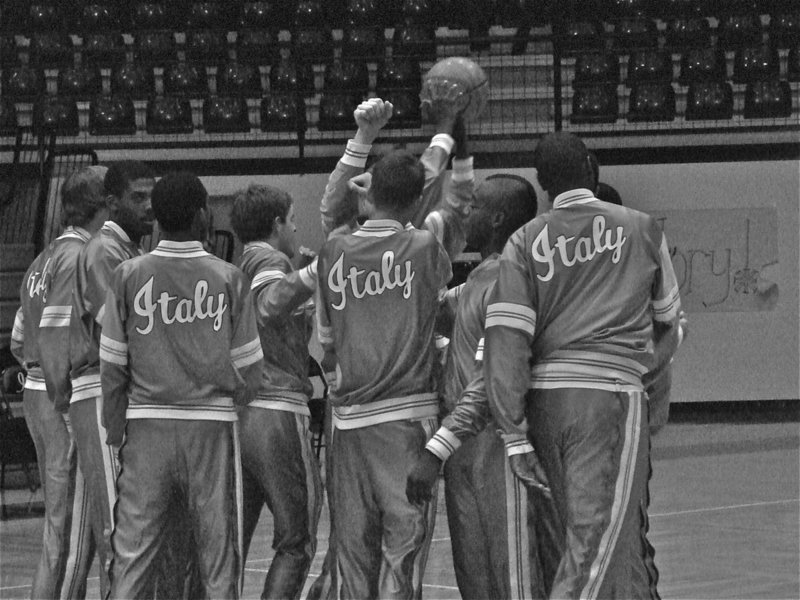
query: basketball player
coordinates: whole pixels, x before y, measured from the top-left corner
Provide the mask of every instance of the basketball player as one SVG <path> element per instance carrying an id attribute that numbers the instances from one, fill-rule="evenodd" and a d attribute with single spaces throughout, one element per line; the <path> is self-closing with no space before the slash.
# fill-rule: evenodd
<path id="1" fill-rule="evenodd" d="M 88 498 L 83 476 L 78 468 L 75 444 L 70 434 L 68 421 L 53 407 L 56 391 L 69 394 L 68 328 L 71 305 L 71 290 L 78 253 L 94 232 L 99 229 L 106 217 L 102 167 L 86 167 L 69 175 L 61 189 L 62 220 L 65 231 L 36 257 L 27 271 L 21 291 L 21 307 L 14 325 L 11 348 L 27 371 L 23 406 L 26 420 L 35 446 L 44 496 L 45 512 L 41 555 L 35 571 L 31 591 L 31 598 L 85 598 L 88 571 L 94 556 L 93 540 L 88 520 Z"/>
<path id="2" fill-rule="evenodd" d="M 663 232 L 653 218 L 639 212 L 598 201 L 590 190 L 595 182 L 584 143 L 572 134 L 557 133 L 544 136 L 533 153 L 538 183 L 552 209 L 527 224 L 510 238 L 500 259 L 499 274 L 486 314 L 484 375 L 492 412 L 506 434 L 527 432 L 546 474 L 560 518 L 566 545 L 551 593 L 552 598 L 603 597 L 657 597 L 657 574 L 646 540 L 646 501 L 649 464 L 649 435 L 647 409 L 641 376 L 669 361 L 677 345 L 679 298 L 678 287 Z"/>
<path id="3" fill-rule="evenodd" d="M 465 248 L 464 223 L 469 214 L 474 185 L 473 159 L 468 150 L 466 126 L 453 106 L 438 105 L 437 120 L 433 125 L 435 133 L 420 159 L 425 169 L 425 180 L 421 203 L 411 217 L 411 225 L 433 232 L 453 259 Z M 329 177 L 320 206 L 323 233 L 328 236 L 354 232 L 358 227 L 358 219 L 363 218 L 362 210 L 371 183 L 372 173 L 364 172 L 373 144 L 394 113 L 392 104 L 379 98 L 371 98 L 359 104 L 354 111 L 354 118 L 357 129 L 353 138 L 348 141 L 344 154 Z M 333 544 L 329 545 L 321 573 L 309 590 L 308 600 L 330 597 L 336 587 L 331 555 Z M 449 188 L 445 187 L 446 168 L 452 152 L 454 153 Z M 316 271 L 302 278 L 312 287 Z M 331 477 L 326 477 L 327 495 L 331 497 Z M 331 514 L 331 539 L 335 534 L 334 518 Z M 330 465 L 330 455 L 326 456 L 326 472 Z M 292 281 L 291 276 L 286 278 L 285 286 Z M 316 262 L 309 268 L 316 269 Z M 302 269 L 297 276 L 303 275 Z"/>
<path id="4" fill-rule="evenodd" d="M 261 597 L 267 599 L 299 598 L 316 551 L 316 532 L 322 504 L 322 487 L 318 463 L 311 447 L 309 399 L 313 391 L 308 375 L 309 353 L 308 347 L 313 323 L 313 301 L 290 311 L 277 309 L 271 293 L 279 289 L 274 285 L 294 271 L 291 261 L 296 249 L 296 227 L 293 203 L 289 194 L 276 188 L 253 184 L 238 194 L 234 201 L 231 220 L 234 231 L 244 245 L 240 266 L 250 280 L 264 360 L 261 383 L 255 400 L 239 410 L 241 434 L 244 493 L 244 560 L 265 501 L 274 517 L 273 547 L 275 554 L 266 577 Z"/>
<path id="5" fill-rule="evenodd" d="M 334 538 L 339 598 L 420 598 L 422 578 L 435 517 L 435 501 L 413 506 L 405 496 L 405 476 L 437 425 L 438 402 L 433 379 L 434 325 L 440 294 L 451 276 L 450 260 L 432 232 L 417 230 L 407 224 L 418 208 L 425 180 L 424 166 L 407 151 L 395 151 L 375 164 L 365 207 L 370 218 L 355 233 L 331 238 L 320 251 L 318 268 L 320 303 L 318 307 L 318 335 L 325 351 L 335 356 L 337 378 L 330 398 L 334 432 L 331 446 L 333 487 L 331 504 L 337 527 Z"/>
<path id="6" fill-rule="evenodd" d="M 481 375 L 483 327 L 487 300 L 496 279 L 500 253 L 510 234 L 536 216 L 537 202 L 533 187 L 527 180 L 511 175 L 492 175 L 476 188 L 475 204 L 466 226 L 468 246 L 480 251 L 483 260 L 459 289 L 455 323 L 450 339 L 444 378 L 444 400 L 448 414 L 436 434 L 428 443 L 408 477 L 407 492 L 412 503 L 427 500 L 443 461 L 448 520 L 456 577 L 461 595 L 465 599 L 546 597 L 560 556 L 561 541 L 555 539 L 552 500 L 534 490 L 530 499 L 532 522 L 539 521 L 543 539 L 537 539 L 535 528 L 528 537 L 527 491 L 519 478 L 513 476 L 502 439 L 491 419 L 482 381 L 472 382 Z M 526 452 L 533 452 L 524 435 L 504 441 L 514 447 L 515 467 L 523 466 Z M 529 543 L 532 556 L 544 558 L 529 562 Z"/>
<path id="7" fill-rule="evenodd" d="M 241 591 L 240 457 L 234 404 L 249 402 L 260 381 L 262 354 L 248 282 L 239 269 L 207 253 L 201 245 L 207 230 L 207 192 L 198 178 L 187 173 L 165 175 L 152 190 L 152 207 L 163 237 L 155 251 L 122 263 L 114 272 L 106 301 L 100 353 L 102 387 L 104 396 L 103 417 L 108 433 L 107 443 L 120 449 L 121 471 L 118 482 L 111 598 L 141 598 L 155 573 L 160 546 L 164 544 L 171 504 L 177 502 L 190 521 L 207 598 L 238 598 Z"/>

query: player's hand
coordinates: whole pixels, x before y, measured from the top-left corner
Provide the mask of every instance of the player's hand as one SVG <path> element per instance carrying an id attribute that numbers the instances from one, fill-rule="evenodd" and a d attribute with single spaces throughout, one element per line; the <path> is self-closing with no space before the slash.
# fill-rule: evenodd
<path id="1" fill-rule="evenodd" d="M 301 245 L 298 249 L 298 254 L 299 258 L 298 263 L 298 269 L 304 268 L 312 263 L 317 256 L 317 253 L 310 249 Z"/>
<path id="2" fill-rule="evenodd" d="M 509 461 L 510 467 L 515 476 L 529 489 L 537 492 L 549 499 L 552 495 L 544 470 L 534 452 L 511 455 Z"/>
<path id="3" fill-rule="evenodd" d="M 356 200 L 359 214 L 364 214 L 365 208 L 365 203 L 367 198 L 367 194 L 371 186 L 372 173 L 368 172 L 365 172 L 350 179 L 347 184 L 348 188 L 348 193 L 353 195 Z"/>
<path id="4" fill-rule="evenodd" d="M 365 144 L 372 144 L 377 137 L 381 129 L 387 124 L 393 113 L 393 106 L 390 102 L 377 98 L 371 98 L 360 103 L 354 112 L 354 117 L 357 129 L 354 141 Z"/>
<path id="5" fill-rule="evenodd" d="M 423 121 L 429 123 L 435 123 L 436 133 L 444 133 L 453 134 L 453 129 L 457 119 L 463 112 L 469 103 L 469 95 L 464 93 L 463 86 L 455 82 L 442 79 L 427 82 L 420 95 L 421 101 L 420 105 Z"/>
<path id="6" fill-rule="evenodd" d="M 407 479 L 406 494 L 410 503 L 418 505 L 431 500 L 433 487 L 438 477 L 441 467 L 442 461 L 432 453 L 424 449 L 420 454 Z"/>
<path id="7" fill-rule="evenodd" d="M 685 340 L 688 334 L 689 330 L 689 323 L 685 312 L 681 310 L 679 313 L 679 322 L 680 334 L 679 332 L 681 342 Z"/>

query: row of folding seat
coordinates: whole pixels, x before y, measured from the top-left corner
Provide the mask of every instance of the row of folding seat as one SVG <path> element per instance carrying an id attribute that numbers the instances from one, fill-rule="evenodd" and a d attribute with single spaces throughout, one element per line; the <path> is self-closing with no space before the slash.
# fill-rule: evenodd
<path id="1" fill-rule="evenodd" d="M 262 79 L 262 70 L 258 66 L 237 62 L 228 62 L 218 65 L 214 76 L 215 86 L 210 85 L 209 70 L 201 63 L 186 61 L 175 61 L 163 64 L 158 68 L 138 62 L 123 62 L 110 69 L 107 87 L 100 67 L 87 65 L 73 66 L 57 70 L 55 94 L 76 99 L 90 99 L 106 91 L 113 95 L 124 94 L 136 99 L 145 99 L 161 93 L 190 98 L 201 98 L 213 92 L 224 95 L 239 95 L 250 98 L 257 98 L 269 91 L 297 91 L 304 95 L 315 95 L 318 91 L 347 90 L 366 92 L 371 89 L 374 74 L 374 91 L 402 88 L 419 90 L 421 83 L 421 67 L 418 61 L 406 58 L 387 58 L 374 65 L 374 72 L 365 60 L 333 60 L 315 69 L 310 63 L 298 62 L 289 57 L 276 60 Z M 2 68 L 0 95 L 18 100 L 32 99 L 47 93 L 47 78 L 44 70 L 25 65 L 13 65 Z M 317 89 L 318 71 L 322 82 L 321 88 Z"/>
<path id="2" fill-rule="evenodd" d="M 208 133 L 244 133 L 256 129 L 271 132 L 297 132 L 307 130 L 307 104 L 302 95 L 289 93 L 268 94 L 254 105 L 253 110 L 260 113 L 260 124 L 252 123 L 250 104 L 241 96 L 209 96 L 202 101 L 202 122 L 200 129 Z M 88 108 L 88 134 L 93 135 L 133 135 L 138 131 L 136 102 L 129 96 L 100 96 L 90 100 Z M 145 102 L 145 131 L 150 134 L 190 134 L 196 129 L 191 99 L 174 96 L 159 96 Z M 38 100 L 33 106 L 32 123 L 35 130 L 54 130 L 61 135 L 72 136 L 78 135 L 82 129 L 78 103 L 75 99 L 55 96 L 47 96 Z M 361 92 L 337 91 L 320 94 L 316 126 L 320 131 L 353 129 L 352 110 L 365 97 Z M 395 108 L 389 128 L 419 128 L 421 124 L 418 95 L 408 90 L 388 90 L 383 96 L 392 102 Z M 16 103 L 3 97 L 0 101 L 0 135 L 11 135 L 20 123 Z"/>
<path id="3" fill-rule="evenodd" d="M 716 80 L 694 81 L 688 86 L 684 114 L 685 121 L 729 120 L 734 117 L 734 92 L 730 82 Z M 615 123 L 620 117 L 620 98 L 617 84 L 600 83 L 576 87 L 573 93 L 569 118 L 572 123 L 583 124 Z M 676 93 L 673 84 L 666 82 L 640 82 L 631 87 L 626 118 L 630 122 L 670 122 L 676 119 Z M 787 119 L 793 115 L 792 90 L 789 82 L 774 79 L 749 82 L 745 88 L 742 116 L 746 119 Z"/>

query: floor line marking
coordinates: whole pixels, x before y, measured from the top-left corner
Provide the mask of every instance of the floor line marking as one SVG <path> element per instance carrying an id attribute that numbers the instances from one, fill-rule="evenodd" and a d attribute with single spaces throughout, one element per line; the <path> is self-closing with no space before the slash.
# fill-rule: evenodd
<path id="1" fill-rule="evenodd" d="M 785 499 L 787 500 L 768 501 L 742 504 L 713 507 L 661 513 L 654 513 L 647 515 L 651 518 L 688 514 L 710 512 L 762 506 L 784 504 L 796 503 L 800 502 L 800 499 Z"/>

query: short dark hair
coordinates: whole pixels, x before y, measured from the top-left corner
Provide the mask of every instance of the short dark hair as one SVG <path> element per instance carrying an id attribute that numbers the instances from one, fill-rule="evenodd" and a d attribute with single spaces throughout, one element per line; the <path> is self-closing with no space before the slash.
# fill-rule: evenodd
<path id="1" fill-rule="evenodd" d="M 275 219 L 280 218 L 285 220 L 293 203 L 291 196 L 284 190 L 271 186 L 256 184 L 252 184 L 236 194 L 230 216 L 232 228 L 242 243 L 265 239 L 272 234 Z"/>
<path id="2" fill-rule="evenodd" d="M 573 134 L 566 132 L 556 132 L 545 135 L 537 145 L 534 151 L 533 165 L 537 170 L 537 175 L 539 182 L 543 189 L 549 192 L 556 190 L 560 191 L 585 187 L 593 189 L 595 183 L 587 149 L 582 140 Z"/>
<path id="3" fill-rule="evenodd" d="M 138 179 L 155 179 L 155 172 L 147 165 L 139 161 L 120 161 L 111 164 L 108 169 L 104 182 L 105 193 L 119 198 L 123 196 L 132 182 Z"/>
<path id="4" fill-rule="evenodd" d="M 161 230 L 169 233 L 189 230 L 196 215 L 200 210 L 207 207 L 207 191 L 198 177 L 188 172 L 168 173 L 155 184 L 152 194 L 152 209 Z"/>
<path id="5" fill-rule="evenodd" d="M 90 223 L 100 209 L 106 206 L 104 191 L 104 178 L 100 167 L 94 166 L 88 166 L 74 171 L 68 175 L 61 188 L 61 206 L 62 210 L 61 217 L 62 224 L 67 227 L 72 226 L 82 227 Z"/>
<path id="6" fill-rule="evenodd" d="M 612 186 L 603 182 L 599 182 L 597 188 L 596 197 L 601 200 L 616 205 L 622 206 L 622 200 L 618 191 Z"/>
<path id="7" fill-rule="evenodd" d="M 377 207 L 403 211 L 413 206 L 422 194 L 425 180 L 425 171 L 420 161 L 410 152 L 406 150 L 397 150 L 389 153 L 376 163 L 372 169 L 372 180 L 369 192 L 372 203 Z"/>
<path id="8" fill-rule="evenodd" d="M 495 237 L 504 243 L 514 232 L 537 215 L 538 203 L 535 189 L 530 181 L 521 176 L 508 173 L 499 173 L 488 176 L 476 190 L 476 194 L 490 213 L 502 213 L 504 218 L 500 226 L 495 232 Z"/>

